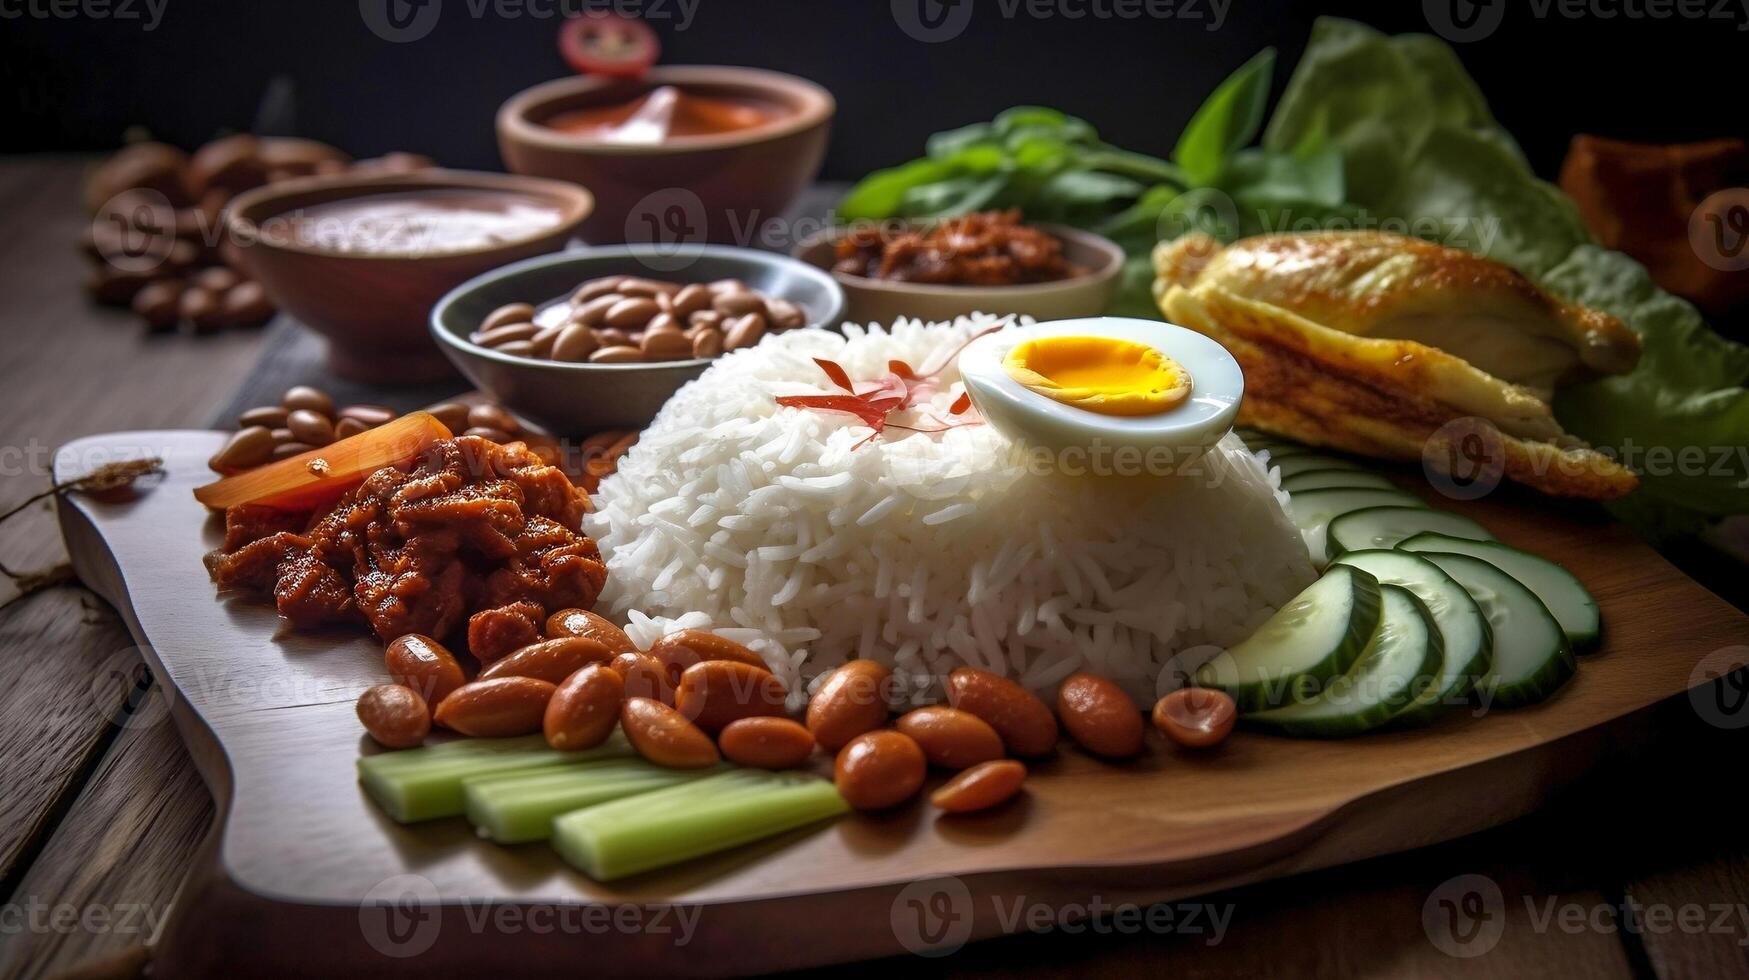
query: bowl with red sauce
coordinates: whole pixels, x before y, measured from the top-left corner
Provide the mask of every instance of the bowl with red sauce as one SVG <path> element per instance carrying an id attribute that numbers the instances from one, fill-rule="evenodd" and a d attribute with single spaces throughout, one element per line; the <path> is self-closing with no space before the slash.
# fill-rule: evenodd
<path id="1" fill-rule="evenodd" d="M 806 239 L 793 250 L 797 259 L 830 272 L 845 291 L 849 321 L 890 324 L 899 316 L 941 322 L 972 313 L 1027 315 L 1042 321 L 1105 314 L 1115 294 L 1125 257 L 1121 249 L 1108 239 L 1064 225 L 1026 223 L 1017 211 L 975 213 L 931 222 L 891 221 L 828 229 Z"/>
<path id="2" fill-rule="evenodd" d="M 453 376 L 454 370 L 426 332 L 427 317 L 437 301 L 454 287 L 492 268 L 561 249 L 592 210 L 590 193 L 569 183 L 500 174 L 430 170 L 363 177 L 349 174 L 277 182 L 237 196 L 226 210 L 226 254 L 262 284 L 274 304 L 329 340 L 329 367 L 345 378 L 374 383 L 418 382 Z"/>
<path id="3" fill-rule="evenodd" d="M 597 207 L 580 231 L 589 243 L 746 243 L 766 223 L 776 219 L 819 172 L 835 107 L 831 94 L 811 81 L 774 71 L 728 66 L 656 66 L 637 78 L 590 75 L 554 80 L 523 91 L 502 104 L 497 117 L 498 143 L 507 168 L 514 173 L 569 181 L 589 188 Z"/>

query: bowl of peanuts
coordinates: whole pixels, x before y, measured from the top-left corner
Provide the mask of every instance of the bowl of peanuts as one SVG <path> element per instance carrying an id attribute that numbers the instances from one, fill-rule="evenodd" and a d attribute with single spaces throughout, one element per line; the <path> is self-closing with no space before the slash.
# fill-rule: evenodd
<path id="1" fill-rule="evenodd" d="M 723 246 L 689 246 L 682 253 L 658 252 L 649 246 L 615 246 L 524 260 L 474 278 L 446 295 L 432 311 L 430 328 L 440 348 L 466 377 L 512 412 L 557 435 L 576 435 L 603 429 L 641 429 L 680 386 L 700 375 L 717 356 L 755 344 L 768 334 L 839 325 L 846 304 L 841 287 L 826 272 L 780 254 Z"/>

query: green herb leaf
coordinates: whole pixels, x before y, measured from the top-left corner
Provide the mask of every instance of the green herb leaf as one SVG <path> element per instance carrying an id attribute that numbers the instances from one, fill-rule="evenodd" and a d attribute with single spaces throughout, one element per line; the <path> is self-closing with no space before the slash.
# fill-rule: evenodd
<path id="1" fill-rule="evenodd" d="M 1200 185 L 1212 184 L 1225 167 L 1233 153 L 1253 141 L 1263 123 L 1275 55 L 1272 47 L 1257 54 L 1231 75 L 1213 92 L 1192 117 L 1179 139 L 1172 158 L 1182 168 L 1190 183 Z"/>

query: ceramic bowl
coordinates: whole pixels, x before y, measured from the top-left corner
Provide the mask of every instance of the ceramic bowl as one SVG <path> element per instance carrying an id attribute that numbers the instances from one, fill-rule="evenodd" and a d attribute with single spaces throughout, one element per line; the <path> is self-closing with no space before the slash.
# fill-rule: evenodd
<path id="1" fill-rule="evenodd" d="M 488 314 L 507 303 L 527 302 L 539 307 L 568 297 L 583 281 L 610 275 L 635 275 L 685 283 L 704 283 L 726 278 L 740 279 L 753 289 L 797 304 L 807 316 L 806 328 L 837 328 L 843 317 L 844 294 L 829 275 L 785 256 L 756 250 L 717 246 L 699 246 L 688 252 L 684 266 L 677 268 L 666 258 L 638 245 L 589 249 L 522 261 L 474 278 L 445 295 L 431 313 L 429 330 L 446 355 L 467 378 L 523 419 L 559 436 L 579 436 L 603 429 L 642 428 L 675 391 L 709 367 L 710 359 L 630 364 L 569 363 L 511 355 L 473 343 L 468 337 Z"/>
<path id="2" fill-rule="evenodd" d="M 777 218 L 819 172 L 836 103 L 826 90 L 807 80 L 772 71 L 727 66 L 657 66 L 637 82 L 586 75 L 555 80 L 525 90 L 504 103 L 496 117 L 499 146 L 507 168 L 514 173 L 571 181 L 588 188 L 596 198 L 596 209 L 581 233 L 590 244 L 630 242 L 751 242 L 763 224 Z M 628 101 L 662 85 L 673 85 L 685 92 L 731 98 L 739 96 L 783 107 L 769 123 L 736 132 L 674 138 L 655 145 L 628 145 L 555 130 L 542 123 L 563 111 Z"/>
<path id="3" fill-rule="evenodd" d="M 432 306 L 446 293 L 474 276 L 514 261 L 560 249 L 592 210 L 590 193 L 569 183 L 510 175 L 439 170 L 399 174 L 326 176 L 284 181 L 252 190 L 236 197 L 226 209 L 226 254 L 261 284 L 274 303 L 328 340 L 330 368 L 343 377 L 370 383 L 413 383 L 453 376 L 453 368 L 432 342 L 426 327 Z M 463 251 L 437 250 L 388 254 L 339 251 L 301 243 L 276 219 L 308 206 L 367 195 L 433 189 L 508 191 L 555 203 L 562 217 L 558 224 L 534 234 Z"/>
<path id="4" fill-rule="evenodd" d="M 848 306 L 846 316 L 851 322 L 891 324 L 899 316 L 935 322 L 979 312 L 1000 316 L 1010 314 L 1027 315 L 1041 321 L 1103 315 L 1116 291 L 1125 256 L 1116 244 L 1100 236 L 1065 226 L 1042 223 L 1033 226 L 1062 240 L 1066 260 L 1087 270 L 1084 274 L 1055 282 L 1007 286 L 960 286 L 881 280 L 830 271 L 835 261 L 835 245 L 843 229 L 827 229 L 806 238 L 794 249 L 794 255 L 805 263 L 829 272 L 844 289 Z"/>

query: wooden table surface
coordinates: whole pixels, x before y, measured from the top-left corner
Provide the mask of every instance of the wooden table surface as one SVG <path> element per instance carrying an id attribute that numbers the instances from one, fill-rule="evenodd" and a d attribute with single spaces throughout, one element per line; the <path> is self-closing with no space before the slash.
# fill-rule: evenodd
<path id="1" fill-rule="evenodd" d="M 1137 930 L 1129 913 L 970 946 L 950 956 L 870 963 L 870 971 L 971 975 L 1032 971 L 1045 975 L 1300 976 L 1749 977 L 1749 849 L 1742 840 L 1738 768 L 1749 739 L 1749 713 L 1735 716 L 1745 727 L 1723 728 L 1680 698 L 1609 731 L 1612 762 L 1530 818 L 1446 845 L 1208 897 L 1194 918 Z M 0 978 L 137 974 L 212 826 L 213 803 L 142 672 L 140 653 L 112 610 L 85 589 L 69 584 L 25 597 L 0 578 L 0 749 Z M 113 430 L 204 426 L 260 354 L 260 334 L 145 337 L 129 316 L 88 306 L 80 287 L 85 269 L 73 246 L 84 219 L 76 203 L 83 158 L 29 157 L 0 160 L 0 317 L 6 341 L 0 371 L 0 510 L 45 487 L 52 449 L 78 436 Z M 46 501 L 0 527 L 0 562 L 17 571 L 52 567 L 65 557 Z M 1081 909 L 1051 909 L 1048 914 L 1078 920 Z"/>

